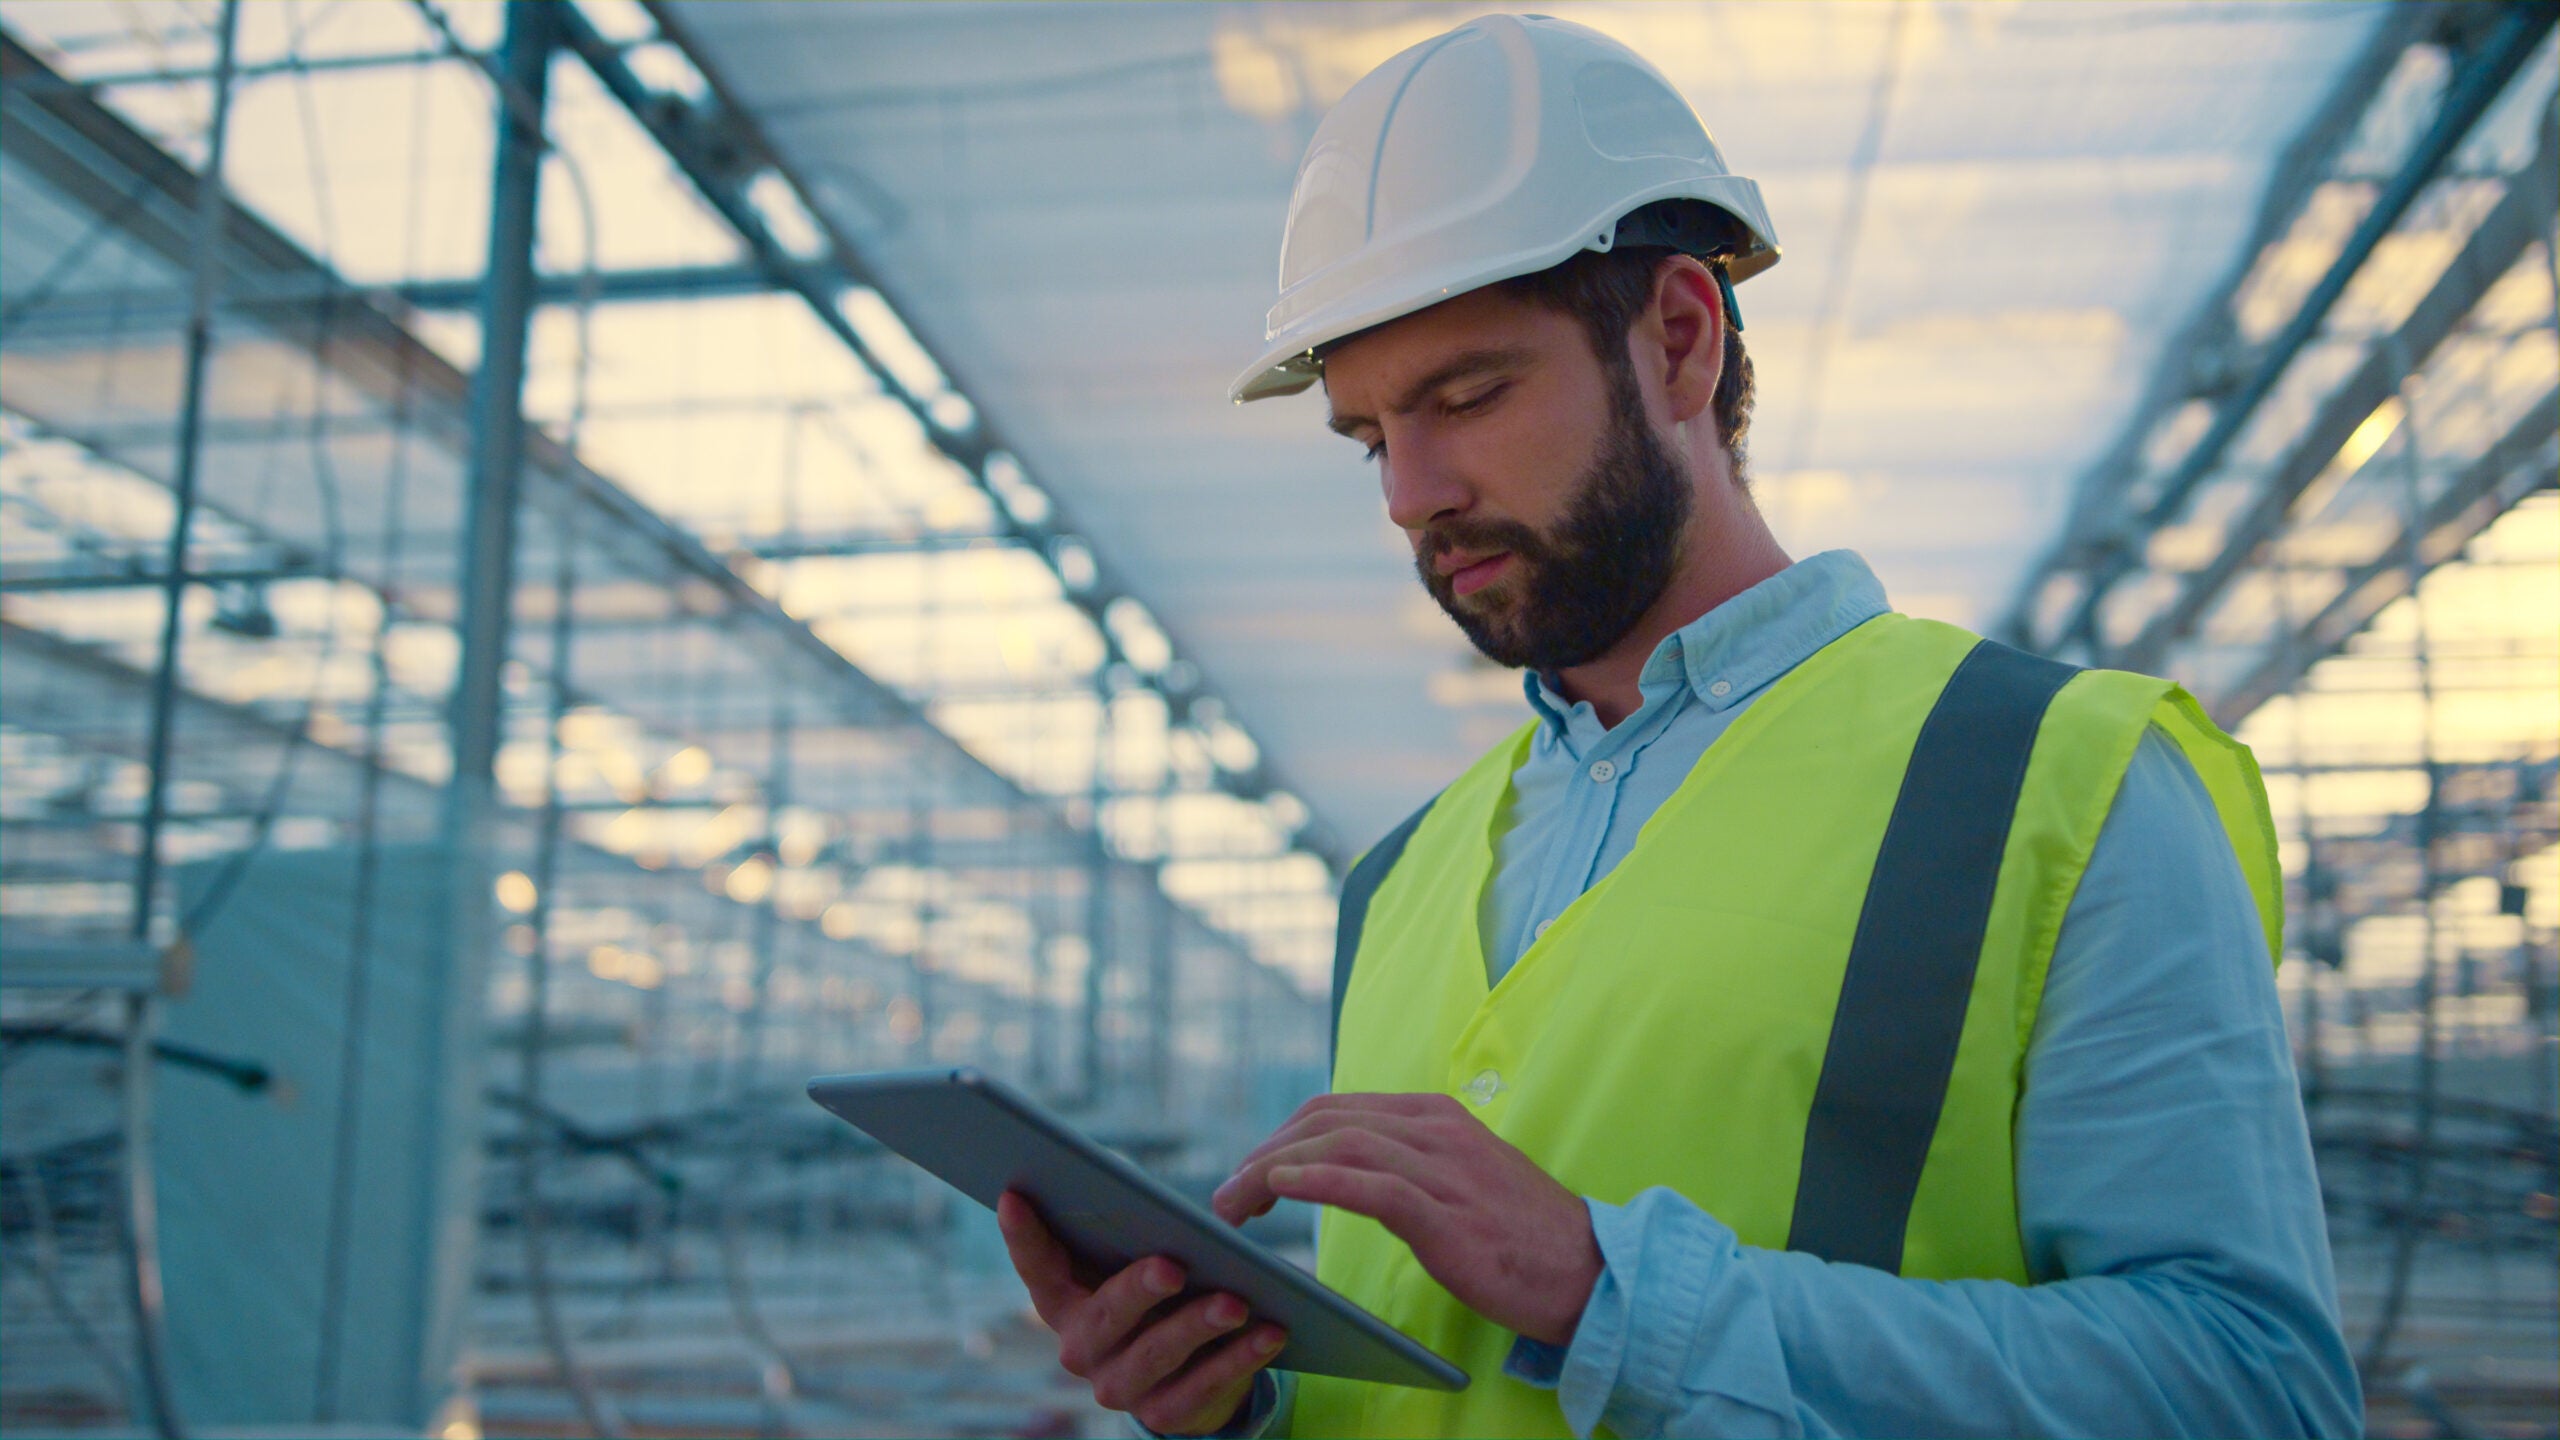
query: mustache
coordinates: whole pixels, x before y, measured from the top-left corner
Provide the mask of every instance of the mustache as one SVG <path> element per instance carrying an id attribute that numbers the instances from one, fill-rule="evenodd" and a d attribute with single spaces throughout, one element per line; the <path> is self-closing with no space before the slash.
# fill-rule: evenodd
<path id="1" fill-rule="evenodd" d="M 1550 548 L 1544 536 L 1528 526 L 1515 520 L 1468 517 L 1458 517 L 1432 523 L 1426 530 L 1415 552 L 1416 563 L 1428 579 L 1438 579 L 1432 568 L 1435 561 L 1454 551 L 1478 552 L 1509 551 L 1531 561 L 1543 558 Z"/>

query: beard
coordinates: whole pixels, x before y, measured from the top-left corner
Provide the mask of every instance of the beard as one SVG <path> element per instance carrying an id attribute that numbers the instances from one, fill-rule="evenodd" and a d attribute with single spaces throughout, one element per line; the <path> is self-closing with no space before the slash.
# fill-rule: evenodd
<path id="1" fill-rule="evenodd" d="M 1611 424 L 1560 518 L 1548 532 L 1511 520 L 1456 517 L 1431 526 L 1416 553 L 1417 572 L 1431 595 L 1481 653 L 1502 666 L 1552 672 L 1588 663 L 1616 645 L 1661 596 L 1676 568 L 1693 499 L 1686 474 L 1653 433 L 1631 375 L 1611 376 Z M 1455 595 L 1454 577 L 1437 574 L 1433 561 L 1450 551 L 1511 553 L 1514 573 L 1463 599 Z"/>

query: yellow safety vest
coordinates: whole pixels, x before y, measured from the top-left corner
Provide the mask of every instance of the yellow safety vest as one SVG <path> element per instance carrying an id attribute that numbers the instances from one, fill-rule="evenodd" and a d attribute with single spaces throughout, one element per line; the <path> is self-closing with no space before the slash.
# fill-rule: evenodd
<path id="1" fill-rule="evenodd" d="M 1953 627 L 1887 614 L 1864 624 L 1796 667 L 1742 714 L 1649 821 L 1627 857 L 1561 914 L 1489 991 L 1477 907 L 1533 725 L 1490 751 L 1431 805 L 1368 902 L 1339 1020 L 1335 1091 L 1452 1094 L 1575 1193 L 1615 1205 L 1665 1185 L 1730 1225 L 1745 1245 L 1787 1249 L 1813 1218 L 1872 1225 L 1852 1185 L 1812 1152 L 1835 1020 L 1852 1028 L 1843 983 L 1899 796 L 1922 779 L 1914 748 L 1967 744 L 1969 719 L 1923 728 L 1979 639 Z M 2281 890 L 2272 826 L 2254 762 L 2170 682 L 2120 672 L 2049 670 L 2068 679 L 2018 735 L 2004 839 L 1994 832 L 1997 884 L 1977 902 L 1979 953 L 1965 953 L 1947 1006 L 1944 1100 L 1913 1129 L 1906 1221 L 1885 1237 L 1883 1265 L 1909 1277 L 2028 1280 L 2016 1210 L 2012 1134 L 2024 1056 L 2059 927 L 2129 760 L 2147 725 L 2162 725 L 2201 774 L 2258 903 L 2272 954 L 2280 954 Z M 1319 1278 L 1471 1372 L 1471 1387 L 1455 1394 L 1305 1375 L 1291 1422 L 1295 1435 L 1568 1435 L 1555 1396 L 1500 1373 L 1514 1336 L 1460 1305 L 1374 1220 L 1329 1209 L 1320 1217 Z M 1901 1042 L 1891 1002 L 1857 1022 L 1867 1040 L 1832 1069 L 1845 1074 Z M 1895 843 L 1928 859 L 1933 836 L 1902 834 Z M 1892 915 L 1867 919 L 1891 942 Z M 1987 645 L 2021 665 L 2046 664 Z"/>

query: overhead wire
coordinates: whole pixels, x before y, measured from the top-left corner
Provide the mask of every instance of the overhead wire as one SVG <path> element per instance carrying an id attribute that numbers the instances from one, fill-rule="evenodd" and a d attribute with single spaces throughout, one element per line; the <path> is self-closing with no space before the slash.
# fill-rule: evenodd
<path id="1" fill-rule="evenodd" d="M 1783 474 L 1801 473 L 1810 463 L 1821 417 L 1821 402 L 1830 356 L 1838 341 L 1854 259 L 1863 233 L 1870 190 L 1903 68 L 1912 4 L 1891 5 L 1877 70 L 1870 84 L 1866 118 L 1848 165 L 1848 194 L 1811 329 L 1812 338 L 1799 395 L 1799 409 L 1790 432 Z"/>

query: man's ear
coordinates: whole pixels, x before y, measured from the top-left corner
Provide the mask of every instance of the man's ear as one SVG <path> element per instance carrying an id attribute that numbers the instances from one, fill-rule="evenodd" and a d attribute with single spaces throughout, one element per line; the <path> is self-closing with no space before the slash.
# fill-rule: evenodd
<path id="1" fill-rule="evenodd" d="M 1675 425 L 1685 423 L 1709 409 L 1721 378 L 1726 318 L 1721 290 L 1706 267 L 1693 257 L 1680 255 L 1664 260 L 1656 271 L 1650 304 L 1629 333 L 1639 374 L 1649 371 L 1659 379 Z"/>

